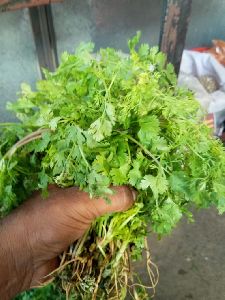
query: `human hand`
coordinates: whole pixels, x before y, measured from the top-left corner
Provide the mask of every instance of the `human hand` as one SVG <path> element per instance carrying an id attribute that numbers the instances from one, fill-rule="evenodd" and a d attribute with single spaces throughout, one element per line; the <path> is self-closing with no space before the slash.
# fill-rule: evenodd
<path id="1" fill-rule="evenodd" d="M 22 291 L 38 285 L 44 281 L 44 277 L 54 270 L 58 265 L 58 255 L 62 253 L 69 245 L 82 236 L 89 227 L 95 218 L 107 213 L 127 210 L 133 203 L 135 196 L 134 192 L 127 187 L 122 187 L 112 188 L 116 192 L 111 198 L 111 204 L 107 204 L 104 199 L 90 199 L 87 193 L 80 191 L 76 188 L 61 189 L 52 185 L 49 189 L 49 197 L 45 200 L 42 199 L 40 193 L 36 193 L 31 199 L 27 201 L 6 218 L 4 219 L 0 228 L 0 237 L 1 241 L 0 250 L 0 289 L 1 299 L 9 299 Z"/>

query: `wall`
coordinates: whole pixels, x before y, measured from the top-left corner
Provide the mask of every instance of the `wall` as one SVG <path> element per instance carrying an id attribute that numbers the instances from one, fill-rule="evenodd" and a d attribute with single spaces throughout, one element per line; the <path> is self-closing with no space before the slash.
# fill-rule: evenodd
<path id="1" fill-rule="evenodd" d="M 190 18 L 190 24 L 187 36 L 186 44 L 187 48 L 199 46 L 210 46 L 212 39 L 221 39 L 225 40 L 225 0 L 193 0 L 191 20 Z"/>
<path id="2" fill-rule="evenodd" d="M 159 32 L 160 28 L 160 17 L 162 1 L 154 0 L 150 1 L 146 0 L 133 1 L 129 0 L 99 1 L 100 0 L 84 1 L 81 0 L 77 1 L 68 1 L 62 4 L 53 5 L 53 15 L 57 41 L 58 52 L 60 53 L 66 49 L 71 51 L 82 41 L 94 41 L 97 49 L 101 47 L 115 47 L 127 52 L 127 39 L 135 34 L 137 30 L 142 30 L 142 40 L 154 45 L 158 43 Z"/>
<path id="3" fill-rule="evenodd" d="M 29 82 L 33 87 L 35 82 L 39 78 L 38 69 L 38 64 L 30 24 L 27 10 L 4 13 L 0 14 L 0 122 L 13 120 L 14 116 L 5 111 L 6 101 L 15 100 L 21 84 L 23 82 Z"/>

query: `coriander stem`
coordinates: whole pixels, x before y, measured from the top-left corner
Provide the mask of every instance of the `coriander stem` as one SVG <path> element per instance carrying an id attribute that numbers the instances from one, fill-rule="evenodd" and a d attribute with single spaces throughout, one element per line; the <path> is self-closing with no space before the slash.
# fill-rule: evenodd
<path id="1" fill-rule="evenodd" d="M 0 123 L 0 126 L 4 126 L 2 127 L 9 126 L 17 126 L 18 124 L 19 123 L 8 122 L 6 123 Z M 20 125 L 21 125 L 21 124 L 20 123 Z"/>
<path id="2" fill-rule="evenodd" d="M 154 162 L 163 170 L 167 173 L 169 174 L 169 173 L 166 169 L 165 170 L 155 156 L 140 143 L 135 139 L 132 136 L 128 135 L 127 134 L 128 139 L 129 139 L 139 146 L 149 157 L 151 157 Z"/>
<path id="3" fill-rule="evenodd" d="M 79 150 L 81 155 L 89 169 L 91 169 L 91 167 L 87 160 L 86 159 L 86 158 L 80 145 L 78 145 Z"/>
<path id="4" fill-rule="evenodd" d="M 192 152 L 202 160 L 204 160 L 204 158 L 191 147 L 189 143 L 188 146 Z"/>
<path id="5" fill-rule="evenodd" d="M 42 133 L 46 132 L 51 130 L 44 128 L 43 129 L 39 129 L 36 131 L 30 134 L 29 134 L 22 139 L 20 140 L 9 149 L 3 157 L 2 159 L 11 158 L 16 151 L 21 147 L 29 143 L 34 140 L 39 139 L 42 137 Z"/>
<path id="6" fill-rule="evenodd" d="M 129 160 L 129 163 L 131 163 L 131 156 L 129 144 L 127 141 L 127 148 Z"/>

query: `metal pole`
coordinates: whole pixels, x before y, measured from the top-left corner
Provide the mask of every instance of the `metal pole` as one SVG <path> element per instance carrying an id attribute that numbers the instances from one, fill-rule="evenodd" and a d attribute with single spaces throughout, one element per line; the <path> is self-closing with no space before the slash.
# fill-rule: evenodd
<path id="1" fill-rule="evenodd" d="M 161 26 L 161 29 L 159 45 L 161 51 L 167 54 L 167 61 L 173 64 L 177 75 L 179 73 L 180 65 L 183 50 L 185 46 L 186 36 L 189 22 L 191 13 L 192 0 L 168 0 L 164 2 L 164 9 L 163 22 Z"/>
<path id="2" fill-rule="evenodd" d="M 37 53 L 39 62 L 40 69 L 42 68 L 46 68 L 51 71 L 54 71 L 58 65 L 58 60 L 56 44 L 55 34 L 52 16 L 51 7 L 50 5 L 42 5 L 44 6 L 33 7 L 29 9 L 30 19 Z"/>

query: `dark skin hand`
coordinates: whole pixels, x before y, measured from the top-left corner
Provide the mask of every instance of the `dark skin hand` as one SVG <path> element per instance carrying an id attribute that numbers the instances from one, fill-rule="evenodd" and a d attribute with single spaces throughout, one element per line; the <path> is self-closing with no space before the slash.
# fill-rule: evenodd
<path id="1" fill-rule="evenodd" d="M 126 186 L 114 188 L 115 194 L 111 196 L 111 204 L 107 204 L 103 199 L 90 199 L 87 193 L 80 191 L 76 188 L 61 189 L 57 187 L 53 186 L 49 190 L 49 196 L 47 200 L 43 200 L 38 192 L 32 196 L 32 197 L 12 213 L 1 221 L 0 226 L 0 299 L 5 300 L 11 299 L 17 294 L 23 291 L 39 285 L 46 279 L 44 277 L 54 270 L 58 265 L 58 257 L 69 245 L 82 236 L 89 227 L 95 218 L 107 213 L 127 210 L 133 203 L 136 194 Z"/>

